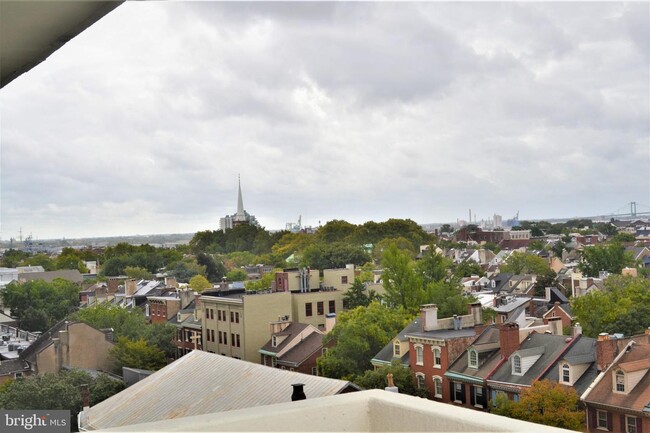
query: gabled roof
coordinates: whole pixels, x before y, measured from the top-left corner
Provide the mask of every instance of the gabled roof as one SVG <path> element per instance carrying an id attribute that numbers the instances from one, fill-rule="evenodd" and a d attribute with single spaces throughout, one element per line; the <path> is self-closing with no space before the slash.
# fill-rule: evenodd
<path id="1" fill-rule="evenodd" d="M 323 334 L 315 332 L 308 336 L 297 345 L 289 350 L 289 351 L 277 359 L 280 365 L 299 366 L 312 355 L 316 352 L 322 350 L 323 344 Z"/>
<path id="2" fill-rule="evenodd" d="M 519 348 L 515 353 L 523 354 L 521 353 L 540 355 L 541 349 L 543 352 L 535 362 L 523 375 L 516 375 L 512 374 L 512 361 L 514 354 L 509 357 L 496 371 L 487 382 L 495 381 L 516 386 L 530 386 L 534 380 L 538 379 L 550 366 L 570 345 L 574 340 L 570 338 L 567 342 L 567 337 L 549 334 L 539 334 L 534 332 L 527 337 L 521 344 Z"/>
<path id="3" fill-rule="evenodd" d="M 501 360 L 500 349 L 500 331 L 495 325 L 491 325 L 484 330 L 477 338 L 449 367 L 445 376 L 452 380 L 459 380 L 469 382 L 482 383 L 488 376 Z M 475 368 L 469 367 L 468 356 L 468 352 L 473 349 L 478 352 L 479 367 Z"/>
<path id="4" fill-rule="evenodd" d="M 596 346 L 596 340 L 588 337 L 580 336 L 577 340 L 548 370 L 540 379 L 547 379 L 555 382 L 559 382 L 559 365 L 567 361 L 572 366 L 588 364 L 589 366 L 582 374 L 578 380 L 574 382 L 573 387 L 579 396 L 591 385 L 598 374 L 597 367 L 595 362 Z"/>
<path id="5" fill-rule="evenodd" d="M 642 413 L 645 407 L 650 401 L 650 369 L 644 368 L 640 368 L 641 371 L 646 369 L 645 373 L 634 387 L 626 393 L 616 393 L 612 391 L 613 387 L 613 372 L 624 367 L 633 370 L 646 365 L 648 359 L 650 359 L 650 345 L 639 343 L 631 339 L 612 364 L 604 371 L 599 375 L 597 380 L 590 391 L 586 392 L 582 399 L 587 404 L 592 403 L 620 409 L 628 410 Z"/>
<path id="6" fill-rule="evenodd" d="M 300 335 L 300 333 L 311 325 L 296 322 L 292 322 L 282 331 L 277 333 L 272 334 L 275 336 L 285 336 L 286 338 L 278 345 L 274 347 L 272 344 L 272 337 L 260 350 L 267 352 L 276 353 L 281 352 L 284 348 L 292 342 L 292 340 Z M 321 336 L 322 339 L 322 333 Z"/>
<path id="7" fill-rule="evenodd" d="M 395 358 L 393 356 L 393 347 L 395 339 L 402 341 L 407 341 L 406 334 L 415 332 L 421 329 L 421 317 L 417 317 L 411 322 L 393 339 L 380 350 L 373 358 L 370 362 L 384 364 L 390 364 Z M 409 351 L 399 358 L 401 363 L 404 365 L 410 365 L 410 358 Z"/>
<path id="8" fill-rule="evenodd" d="M 359 389 L 349 382 L 293 372 L 265 366 L 202 351 L 195 350 L 119 393 L 84 411 L 80 427 L 89 430 L 104 429 L 148 422 L 230 411 L 291 401 L 292 383 L 303 383 L 307 398 L 311 399 Z"/>

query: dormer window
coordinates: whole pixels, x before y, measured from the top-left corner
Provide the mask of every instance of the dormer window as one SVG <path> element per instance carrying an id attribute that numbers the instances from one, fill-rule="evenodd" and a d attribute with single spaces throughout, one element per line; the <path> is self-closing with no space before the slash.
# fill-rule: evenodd
<path id="1" fill-rule="evenodd" d="M 521 362 L 521 358 L 519 355 L 515 355 L 514 357 L 513 355 L 513 364 L 512 371 L 513 369 L 513 374 L 522 374 Z"/>
<path id="2" fill-rule="evenodd" d="M 272 347 L 277 347 L 277 339 L 275 335 L 273 335 L 272 338 Z"/>
<path id="3" fill-rule="evenodd" d="M 394 357 L 401 357 L 401 345 L 399 341 L 395 341 L 394 344 Z"/>
<path id="4" fill-rule="evenodd" d="M 472 349 L 468 351 L 468 366 L 471 368 L 478 368 L 478 354 L 476 350 Z"/>
<path id="5" fill-rule="evenodd" d="M 571 384 L 570 375 L 570 367 L 568 363 L 566 363 L 562 365 L 561 370 L 561 374 L 562 382 L 564 383 Z"/>
<path id="6" fill-rule="evenodd" d="M 615 374 L 615 391 L 618 392 L 625 392 L 625 374 L 622 370 L 618 370 Z"/>

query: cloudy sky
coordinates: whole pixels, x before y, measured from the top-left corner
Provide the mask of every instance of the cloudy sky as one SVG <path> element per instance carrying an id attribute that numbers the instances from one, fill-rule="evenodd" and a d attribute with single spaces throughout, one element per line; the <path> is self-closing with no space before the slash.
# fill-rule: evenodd
<path id="1" fill-rule="evenodd" d="M 17 237 L 20 229 L 40 239 L 68 237 L 190 232 L 218 228 L 219 217 L 236 211 L 237 175 L 241 174 L 245 208 L 269 229 L 278 229 L 299 217 L 309 226 L 340 218 L 356 223 L 399 217 L 424 223 L 466 220 L 470 207 L 479 220 L 497 213 L 508 219 L 519 210 L 521 219 L 584 216 L 630 210 L 625 204 L 636 200 L 639 211 L 650 211 L 650 7 L 649 3 L 304 3 L 130 2 L 124 4 L 0 91 L 1 129 L 1 238 Z"/>

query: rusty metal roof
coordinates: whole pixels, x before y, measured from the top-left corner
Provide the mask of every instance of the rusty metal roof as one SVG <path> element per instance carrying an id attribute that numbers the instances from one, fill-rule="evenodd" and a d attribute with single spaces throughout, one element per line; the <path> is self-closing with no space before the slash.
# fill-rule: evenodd
<path id="1" fill-rule="evenodd" d="M 88 430 L 103 429 L 149 422 L 267 405 L 291 401 L 292 383 L 303 383 L 307 399 L 337 394 L 350 387 L 357 388 L 349 382 L 293 372 L 265 366 L 202 351 L 195 350 L 132 386 L 85 411 L 81 418 L 84 422 L 78 427 Z"/>

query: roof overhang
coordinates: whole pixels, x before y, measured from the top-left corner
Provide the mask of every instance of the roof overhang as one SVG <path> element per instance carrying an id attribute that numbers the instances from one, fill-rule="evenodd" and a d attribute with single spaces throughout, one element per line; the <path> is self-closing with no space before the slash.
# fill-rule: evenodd
<path id="1" fill-rule="evenodd" d="M 0 1 L 0 88 L 5 86 L 19 76 L 37 65 L 70 40 L 121 4 L 123 0 L 110 1 L 90 0 L 70 1 L 48 0 L 39 1 Z"/>

